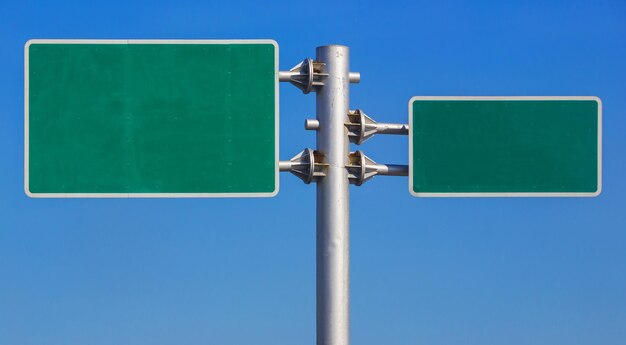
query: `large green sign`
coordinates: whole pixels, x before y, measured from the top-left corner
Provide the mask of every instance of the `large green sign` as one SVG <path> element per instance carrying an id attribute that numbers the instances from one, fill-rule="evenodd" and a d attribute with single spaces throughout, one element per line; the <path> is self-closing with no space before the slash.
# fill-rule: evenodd
<path id="1" fill-rule="evenodd" d="M 409 103 L 410 143 L 409 190 L 415 196 L 597 196 L 601 190 L 601 100 L 596 97 L 413 97 Z"/>
<path id="2" fill-rule="evenodd" d="M 25 189 L 28 196 L 41 197 L 209 197 L 232 196 L 274 196 L 278 190 L 278 45 L 272 40 L 237 41 L 115 40 L 33 40 L 25 45 Z"/>

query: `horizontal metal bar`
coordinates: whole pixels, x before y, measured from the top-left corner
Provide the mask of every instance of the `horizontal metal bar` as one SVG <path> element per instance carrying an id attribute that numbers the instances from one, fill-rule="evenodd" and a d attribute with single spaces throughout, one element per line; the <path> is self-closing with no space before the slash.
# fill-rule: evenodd
<path id="1" fill-rule="evenodd" d="M 291 161 L 279 161 L 279 170 L 282 172 L 287 172 L 291 171 L 292 165 L 295 163 Z"/>
<path id="2" fill-rule="evenodd" d="M 306 119 L 305 122 L 305 129 L 308 130 L 318 130 L 320 126 L 320 124 L 318 120 L 316 119 Z"/>
<path id="3" fill-rule="evenodd" d="M 293 76 L 304 75 L 298 71 L 279 71 L 279 81 L 282 82 L 290 82 Z M 350 83 L 360 83 L 361 77 L 360 72 L 351 72 L 350 71 L 349 76 Z"/>
<path id="4" fill-rule="evenodd" d="M 367 167 L 372 167 L 377 171 L 377 175 L 398 176 L 408 176 L 408 165 L 384 164 L 377 164 L 370 166 Z M 290 172 L 293 166 L 298 164 L 297 162 L 287 161 L 279 161 L 279 170 L 282 172 Z"/>
<path id="5" fill-rule="evenodd" d="M 300 75 L 301 74 L 297 71 L 279 71 L 279 81 L 282 82 L 287 82 L 291 81 L 291 77 L 296 75 Z"/>
<path id="6" fill-rule="evenodd" d="M 409 124 L 403 124 L 381 123 L 376 123 L 372 126 L 375 126 L 377 134 L 385 134 L 404 135 L 408 135 L 409 131 Z M 373 125 L 368 125 L 371 126 Z"/>
<path id="7" fill-rule="evenodd" d="M 361 72 L 349 72 L 349 79 L 350 83 L 360 83 L 361 78 L 360 73 Z"/>
<path id="8" fill-rule="evenodd" d="M 373 166 L 376 170 L 378 175 L 399 176 L 408 176 L 408 165 L 383 164 L 377 164 Z"/>

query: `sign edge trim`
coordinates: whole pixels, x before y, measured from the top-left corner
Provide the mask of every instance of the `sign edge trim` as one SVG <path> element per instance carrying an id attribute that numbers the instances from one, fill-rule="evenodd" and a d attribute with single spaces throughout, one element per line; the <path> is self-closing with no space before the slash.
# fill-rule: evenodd
<path id="1" fill-rule="evenodd" d="M 279 86 L 278 73 L 280 69 L 279 64 L 279 45 L 274 39 L 233 39 L 205 40 L 201 39 L 195 40 L 157 39 L 152 40 L 132 39 L 40 39 L 28 39 L 24 45 L 24 193 L 31 198 L 215 198 L 262 197 L 267 198 L 276 196 L 280 190 L 279 149 Z M 31 192 L 29 188 L 29 49 L 32 44 L 90 44 L 88 43 L 109 44 L 236 44 L 270 44 L 274 46 L 275 110 L 275 148 L 274 152 L 275 170 L 274 190 L 270 192 L 256 193 L 43 193 Z"/>
<path id="2" fill-rule="evenodd" d="M 597 96 L 412 96 L 409 101 L 409 177 L 409 193 L 415 197 L 596 197 L 600 195 L 602 191 L 602 100 Z M 471 193 L 450 193 L 446 192 L 436 193 L 430 192 L 422 193 L 413 191 L 413 108 L 412 103 L 417 100 L 586 100 L 598 102 L 598 110 L 597 147 L 598 153 L 597 180 L 597 190 L 593 192 L 527 192 L 499 193 L 495 192 L 481 193 L 469 192 Z"/>

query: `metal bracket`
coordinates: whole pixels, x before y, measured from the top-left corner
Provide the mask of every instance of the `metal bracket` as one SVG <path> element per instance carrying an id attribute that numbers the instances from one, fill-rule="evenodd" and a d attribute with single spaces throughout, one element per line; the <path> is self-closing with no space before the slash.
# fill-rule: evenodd
<path id="1" fill-rule="evenodd" d="M 368 116 L 361 109 L 358 109 L 349 111 L 348 116 L 349 121 L 346 125 L 348 132 L 349 140 L 353 143 L 359 145 L 376 134 L 385 134 L 408 135 L 409 126 L 405 124 L 378 123 Z"/>
<path id="2" fill-rule="evenodd" d="M 289 82 L 303 91 L 304 94 L 308 94 L 317 87 L 324 85 L 323 80 L 328 74 L 322 72 L 324 64 L 313 61 L 311 58 L 307 58 L 288 71 L 279 71 L 279 81 Z"/>
<path id="3" fill-rule="evenodd" d="M 320 178 L 325 176 L 325 169 L 328 164 L 322 163 L 323 158 L 320 153 L 311 149 L 307 148 L 288 161 L 279 161 L 279 171 L 288 171 L 308 184 L 319 179 Z"/>
<path id="4" fill-rule="evenodd" d="M 377 175 L 402 176 L 408 176 L 408 166 L 406 165 L 378 164 L 360 151 L 349 153 L 349 163 L 346 167 L 350 183 L 360 186 L 361 185 L 373 177 Z"/>
<path id="5" fill-rule="evenodd" d="M 289 82 L 302 90 L 304 94 L 307 94 L 319 87 L 324 85 L 323 79 L 329 75 L 324 72 L 324 63 L 314 61 L 310 58 L 307 58 L 292 68 L 288 71 L 279 71 L 279 81 L 284 82 Z M 350 83 L 360 83 L 360 72 L 349 72 L 349 79 Z"/>
<path id="6" fill-rule="evenodd" d="M 349 154 L 349 164 L 345 166 L 348 173 L 348 177 L 351 183 L 360 186 L 368 180 L 375 176 L 377 173 L 376 169 L 373 167 L 376 163 L 360 151 L 356 151 Z"/>

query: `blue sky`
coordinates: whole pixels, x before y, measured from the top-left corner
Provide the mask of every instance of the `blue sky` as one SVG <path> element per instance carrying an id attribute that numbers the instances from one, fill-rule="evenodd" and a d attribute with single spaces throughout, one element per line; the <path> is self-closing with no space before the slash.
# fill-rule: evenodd
<path id="1" fill-rule="evenodd" d="M 379 122 L 407 122 L 407 101 L 414 95 L 596 95 L 603 99 L 603 192 L 598 198 L 532 198 L 438 199 L 410 197 L 405 177 L 378 177 L 360 187 L 351 187 L 351 338 L 353 344 L 568 344 L 624 344 L 626 340 L 626 52 L 626 4 L 618 1 L 468 2 L 369 1 L 273 3 L 254 1 L 8 1 L 0 1 L 0 298 L 0 344 L 315 344 L 315 190 L 289 174 L 281 175 L 281 192 L 272 199 L 34 200 L 23 193 L 23 44 L 30 38 L 168 38 L 173 39 L 272 38 L 280 44 L 280 69 L 288 69 L 306 57 L 314 57 L 316 46 L 335 43 L 351 46 L 353 70 L 361 72 L 362 82 L 352 88 L 351 108 L 361 108 Z M 314 148 L 314 133 L 302 130 L 303 119 L 314 114 L 315 98 L 283 83 L 280 87 L 280 158 L 287 159 L 306 147 Z M 358 148 L 380 163 L 407 164 L 407 137 L 378 136 Z"/>

